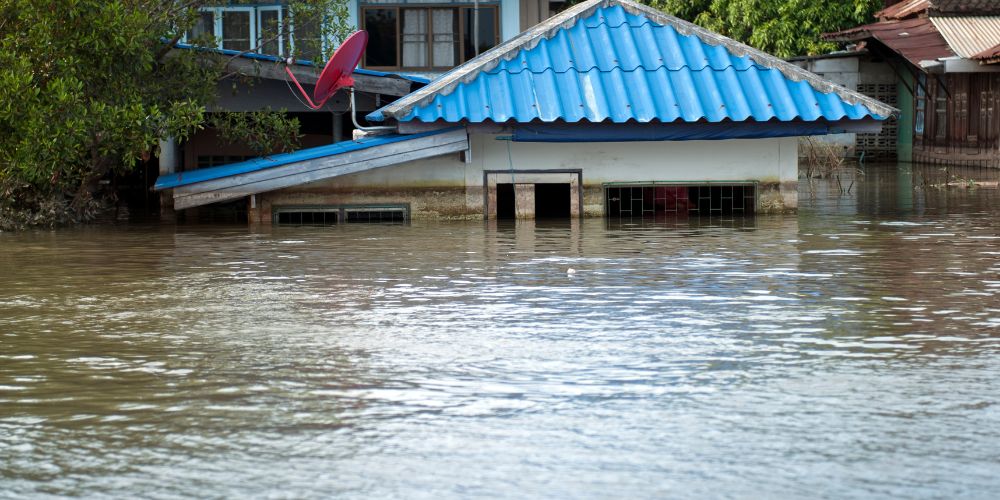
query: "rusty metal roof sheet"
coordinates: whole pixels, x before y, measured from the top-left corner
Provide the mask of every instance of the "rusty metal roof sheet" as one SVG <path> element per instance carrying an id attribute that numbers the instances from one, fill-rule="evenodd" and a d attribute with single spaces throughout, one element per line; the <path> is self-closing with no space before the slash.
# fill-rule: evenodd
<path id="1" fill-rule="evenodd" d="M 876 13 L 876 17 L 881 20 L 899 20 L 914 16 L 920 13 L 927 11 L 931 4 L 929 0 L 905 0 L 901 2 L 884 9 Z"/>
<path id="2" fill-rule="evenodd" d="M 940 17 L 934 16 L 929 19 L 948 43 L 953 51 L 958 55 L 964 58 L 969 58 L 1000 43 L 1000 16 L 950 17 Z"/>
<path id="3" fill-rule="evenodd" d="M 576 5 L 436 79 L 427 86 L 368 115 L 370 120 L 395 119 L 399 121 L 493 123 L 568 122 L 659 123 L 684 122 L 830 120 L 874 118 L 880 120 L 897 113 L 892 107 L 832 83 L 787 62 L 651 8 L 625 0 L 592 0 Z"/>
<path id="4" fill-rule="evenodd" d="M 972 58 L 980 61 L 984 64 L 991 64 L 1000 63 L 1000 44 L 998 44 L 972 56 Z"/>
<path id="5" fill-rule="evenodd" d="M 824 34 L 823 38 L 836 41 L 860 41 L 874 38 L 902 56 L 916 66 L 920 68 L 920 62 L 954 56 L 953 51 L 949 48 L 949 44 L 928 18 L 915 18 L 897 21 L 887 21 L 864 25 L 840 32 Z"/>

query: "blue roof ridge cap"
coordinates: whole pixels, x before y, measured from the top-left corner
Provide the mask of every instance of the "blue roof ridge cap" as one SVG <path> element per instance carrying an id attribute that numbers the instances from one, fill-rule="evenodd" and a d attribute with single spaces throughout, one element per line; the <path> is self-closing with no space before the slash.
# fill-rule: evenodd
<path id="1" fill-rule="evenodd" d="M 538 75 L 550 72 L 557 74 L 563 74 L 571 72 L 586 73 L 595 70 L 605 72 L 617 70 L 625 72 L 632 72 L 640 70 L 653 72 L 663 69 L 670 71 L 678 71 L 686 69 L 690 71 L 698 72 L 708 70 L 722 72 L 731 69 L 738 72 L 745 72 L 753 70 L 760 71 L 777 71 L 774 69 L 752 64 L 744 68 L 740 68 L 732 64 L 721 67 L 713 67 L 709 64 L 705 64 L 699 67 L 694 67 L 688 64 L 671 67 L 664 63 L 657 66 L 646 66 L 636 65 L 628 67 L 619 64 L 603 68 L 596 63 L 585 68 L 571 66 L 564 70 L 559 70 L 549 67 L 540 71 L 522 67 L 515 71 L 508 69 L 499 69 L 495 68 L 483 73 L 493 75 L 504 73 L 512 75 L 518 75 L 526 72 Z"/>
<path id="2" fill-rule="evenodd" d="M 426 86 L 369 114 L 368 120 L 382 121 L 388 118 L 401 119 L 409 115 L 414 108 L 428 104 L 438 95 L 444 96 L 452 93 L 457 86 L 474 81 L 482 73 L 492 70 L 503 60 L 512 60 L 520 51 L 534 49 L 541 40 L 552 38 L 559 30 L 569 28 L 602 8 L 621 6 L 627 13 L 645 17 L 654 23 L 673 27 L 680 35 L 695 36 L 708 45 L 721 46 L 737 57 L 748 57 L 765 68 L 778 70 L 785 77 L 793 81 L 805 81 L 817 91 L 826 94 L 833 93 L 850 105 L 860 104 L 868 109 L 875 116 L 898 116 L 900 111 L 877 100 L 824 79 L 798 66 L 779 58 L 648 6 L 625 0 L 589 0 L 575 5 L 442 75 Z"/>

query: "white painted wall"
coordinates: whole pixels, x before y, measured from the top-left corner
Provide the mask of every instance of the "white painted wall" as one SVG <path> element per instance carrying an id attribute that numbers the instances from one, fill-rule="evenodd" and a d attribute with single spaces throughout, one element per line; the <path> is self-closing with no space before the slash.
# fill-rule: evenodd
<path id="1" fill-rule="evenodd" d="M 482 187 L 483 171 L 583 169 L 583 179 L 585 186 L 611 182 L 678 181 L 755 181 L 777 183 L 797 180 L 797 137 L 708 141 L 549 143 L 512 142 L 498 139 L 493 135 L 472 135 L 471 140 L 471 163 L 462 162 L 457 154 L 421 160 L 338 178 L 334 182 L 339 186 L 369 187 L 468 186 Z"/>
<path id="2" fill-rule="evenodd" d="M 572 169 L 584 169 L 584 184 L 598 184 L 606 182 L 645 181 L 756 180 L 770 183 L 797 179 L 797 138 L 698 141 L 549 143 L 515 142 L 496 140 L 496 136 L 478 135 L 472 137 L 472 162 L 467 170 L 467 182 L 481 181 L 482 170 Z"/>

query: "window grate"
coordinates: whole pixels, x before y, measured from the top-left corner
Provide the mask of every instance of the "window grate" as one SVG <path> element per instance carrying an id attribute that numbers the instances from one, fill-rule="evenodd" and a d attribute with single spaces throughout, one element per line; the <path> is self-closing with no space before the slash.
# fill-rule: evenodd
<path id="1" fill-rule="evenodd" d="M 409 207 L 404 205 L 383 206 L 385 205 L 359 206 L 353 205 L 351 206 L 296 207 L 276 207 L 273 212 L 272 222 L 279 225 L 301 225 L 330 226 L 343 223 L 352 224 L 399 224 L 409 222 Z"/>
<path id="2" fill-rule="evenodd" d="M 739 184 L 681 185 L 648 185 L 614 186 L 605 188 L 606 214 L 610 217 L 705 216 L 752 215 L 756 207 L 756 189 L 754 184 Z"/>
<path id="3" fill-rule="evenodd" d="M 335 210 L 303 209 L 304 210 L 285 209 L 279 209 L 275 214 L 274 221 L 280 225 L 305 225 L 328 226 L 337 224 L 339 221 L 339 212 Z"/>
<path id="4" fill-rule="evenodd" d="M 344 209 L 345 219 L 347 223 L 402 223 L 406 221 L 407 217 L 406 209 L 402 207 L 373 207 L 369 208 L 350 208 Z"/>

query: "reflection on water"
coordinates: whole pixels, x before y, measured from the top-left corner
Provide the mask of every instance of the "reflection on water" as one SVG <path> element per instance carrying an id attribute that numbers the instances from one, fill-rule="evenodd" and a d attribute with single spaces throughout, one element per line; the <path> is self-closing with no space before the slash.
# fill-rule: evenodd
<path id="1" fill-rule="evenodd" d="M 0 495 L 279 496 L 522 497 L 527 492 L 549 496 L 816 496 L 990 497 L 1000 486 L 1000 238 L 998 189 L 931 188 L 914 170 L 870 167 L 846 195 L 829 181 L 801 186 L 799 216 L 749 219 L 499 224 L 457 223 L 248 230 L 237 227 L 106 227 L 0 236 Z"/>

